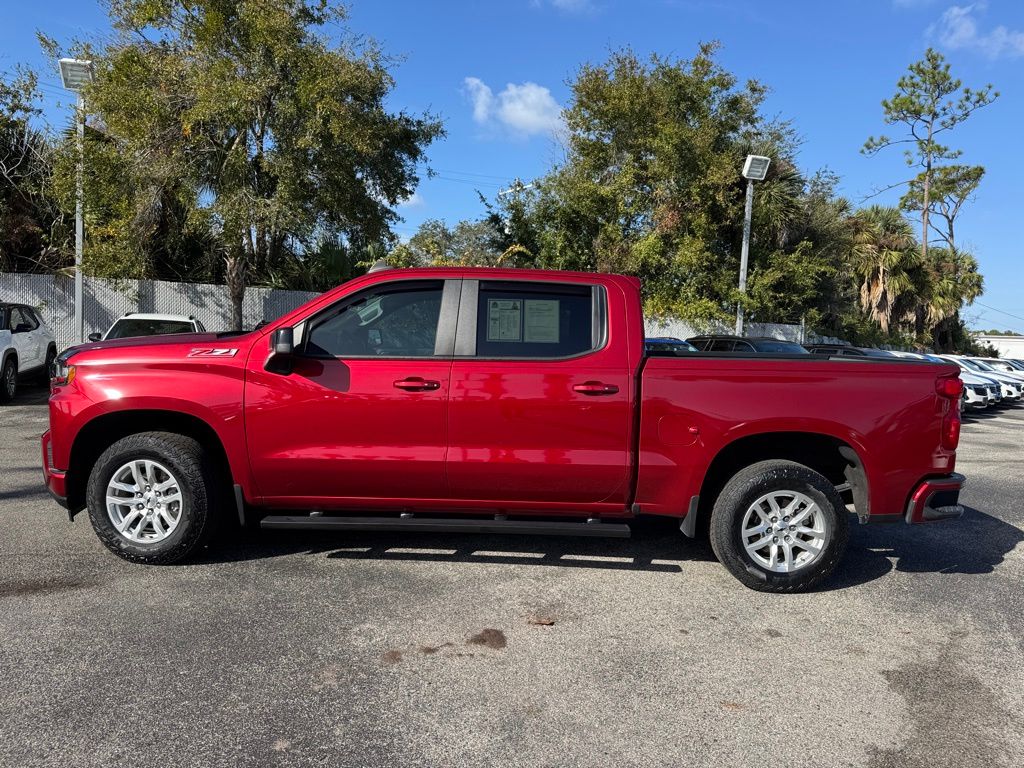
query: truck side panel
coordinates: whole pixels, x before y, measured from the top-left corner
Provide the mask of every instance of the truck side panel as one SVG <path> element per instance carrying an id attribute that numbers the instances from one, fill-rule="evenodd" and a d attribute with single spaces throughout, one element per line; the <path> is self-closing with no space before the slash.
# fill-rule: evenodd
<path id="1" fill-rule="evenodd" d="M 902 513 L 913 487 L 925 477 L 953 472 L 956 452 L 940 448 L 941 420 L 948 403 L 935 393 L 934 381 L 938 376 L 955 374 L 953 366 L 858 361 L 792 360 L 695 356 L 691 358 L 650 358 L 643 369 L 638 483 L 636 501 L 643 513 L 685 516 L 692 498 L 699 495 L 707 470 L 720 451 L 741 438 L 768 433 L 806 433 L 829 436 L 850 446 L 858 455 L 867 477 L 871 515 Z"/>

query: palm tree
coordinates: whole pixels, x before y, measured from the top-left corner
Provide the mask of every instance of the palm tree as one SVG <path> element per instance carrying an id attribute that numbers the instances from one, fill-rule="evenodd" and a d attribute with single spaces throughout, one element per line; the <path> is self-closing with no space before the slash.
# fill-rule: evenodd
<path id="1" fill-rule="evenodd" d="M 856 212 L 852 219 L 852 227 L 854 232 L 851 263 L 854 274 L 860 283 L 860 305 L 881 328 L 884 333 L 889 333 L 894 320 L 900 320 L 899 314 L 894 312 L 897 303 L 904 303 L 914 290 L 913 272 L 920 262 L 917 246 L 910 224 L 897 208 L 874 205 Z"/>

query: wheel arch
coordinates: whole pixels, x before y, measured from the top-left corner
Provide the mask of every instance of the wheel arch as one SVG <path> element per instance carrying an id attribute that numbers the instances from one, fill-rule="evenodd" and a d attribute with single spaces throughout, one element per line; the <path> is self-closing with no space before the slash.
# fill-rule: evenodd
<path id="1" fill-rule="evenodd" d="M 715 502 L 728 480 L 744 468 L 760 461 L 776 459 L 793 461 L 813 469 L 824 476 L 835 486 L 848 486 L 858 516 L 863 522 L 870 512 L 868 480 L 861 455 L 852 444 L 834 435 L 818 432 L 792 431 L 772 431 L 752 434 L 737 438 L 721 448 L 711 461 L 700 487 L 699 502 L 699 520 L 706 521 Z"/>
<path id="2" fill-rule="evenodd" d="M 156 409 L 132 410 L 114 411 L 99 415 L 87 422 L 77 433 L 71 448 L 67 477 L 68 481 L 67 496 L 69 509 L 74 513 L 85 507 L 89 473 L 96 461 L 105 449 L 121 438 L 145 432 L 167 432 L 186 435 L 195 439 L 208 451 L 215 465 L 219 477 L 224 477 L 229 485 L 235 481 L 224 444 L 216 429 L 200 417 L 183 412 Z"/>

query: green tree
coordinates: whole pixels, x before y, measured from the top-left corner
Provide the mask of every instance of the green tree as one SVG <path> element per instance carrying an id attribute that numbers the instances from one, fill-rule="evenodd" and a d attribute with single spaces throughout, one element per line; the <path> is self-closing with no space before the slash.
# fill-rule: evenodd
<path id="1" fill-rule="evenodd" d="M 926 262 L 930 232 L 929 219 L 933 209 L 933 186 L 942 162 L 959 158 L 961 151 L 939 142 L 941 137 L 970 117 L 975 111 L 992 103 L 999 95 L 990 84 L 977 91 L 965 86 L 961 91 L 962 82 L 952 76 L 949 65 L 941 53 L 929 47 L 923 59 L 910 65 L 909 72 L 898 80 L 896 94 L 882 102 L 885 124 L 902 124 L 907 133 L 899 137 L 869 137 L 862 151 L 871 156 L 891 146 L 906 146 L 904 154 L 908 167 L 920 169 L 911 180 L 901 183 L 910 185 L 910 190 L 901 202 L 902 207 L 921 211 L 921 259 Z"/>
<path id="2" fill-rule="evenodd" d="M 47 185 L 54 156 L 46 136 L 32 125 L 32 120 L 40 114 L 36 75 L 29 72 L 20 72 L 9 80 L 0 76 L 0 271 L 46 271 L 63 267 L 63 255 L 53 242 L 59 245 L 62 222 L 59 210 L 47 193 Z"/>
<path id="3" fill-rule="evenodd" d="M 856 212 L 853 223 L 854 233 L 851 257 L 854 273 L 860 284 L 859 293 L 860 306 L 879 326 L 883 334 L 888 334 L 901 314 L 897 307 L 899 303 L 907 304 L 907 299 L 914 289 L 913 271 L 920 263 L 920 258 L 916 252 L 916 244 L 910 225 L 897 208 L 875 206 Z"/>
<path id="4" fill-rule="evenodd" d="M 85 95 L 105 133 L 126 163 L 131 181 L 129 212 L 136 242 L 146 242 L 162 217 L 153 208 L 182 214 L 185 225 L 206 232 L 222 262 L 233 306 L 233 325 L 240 327 L 245 284 L 294 271 L 294 261 L 326 240 L 336 240 L 355 252 L 391 237 L 389 225 L 398 218 L 392 207 L 413 192 L 426 146 L 443 133 L 440 123 L 430 116 L 388 112 L 384 103 L 394 84 L 384 56 L 376 46 L 344 32 L 339 43 L 327 37 L 346 20 L 345 9 L 323 0 L 109 0 L 110 15 L 116 36 L 90 53 L 97 60 L 97 77 Z"/>
<path id="5" fill-rule="evenodd" d="M 497 235 L 489 220 L 459 222 L 451 229 L 441 220 L 431 219 L 422 223 L 415 234 L 405 243 L 398 245 L 389 256 L 389 261 L 396 266 L 501 266 L 502 251 L 497 249 L 495 243 Z"/>
<path id="6" fill-rule="evenodd" d="M 614 52 L 604 64 L 583 66 L 572 83 L 573 101 L 566 111 L 567 147 L 566 160 L 539 183 L 531 208 L 536 236 L 536 262 L 545 267 L 610 270 L 638 275 L 644 280 L 648 310 L 655 315 L 673 314 L 695 319 L 724 318 L 735 295 L 738 248 L 737 227 L 742 218 L 742 182 L 739 172 L 745 151 L 764 128 L 757 112 L 765 89 L 755 81 L 739 86 L 735 77 L 715 61 L 716 44 L 705 44 L 692 60 L 680 61 L 654 56 L 644 61 L 630 50 Z"/>

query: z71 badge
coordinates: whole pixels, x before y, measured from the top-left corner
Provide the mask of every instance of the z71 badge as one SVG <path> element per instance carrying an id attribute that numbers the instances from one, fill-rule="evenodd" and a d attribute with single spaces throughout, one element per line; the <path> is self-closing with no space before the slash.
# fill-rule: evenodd
<path id="1" fill-rule="evenodd" d="M 187 357 L 233 357 L 237 352 L 237 348 L 193 348 L 188 353 Z"/>

